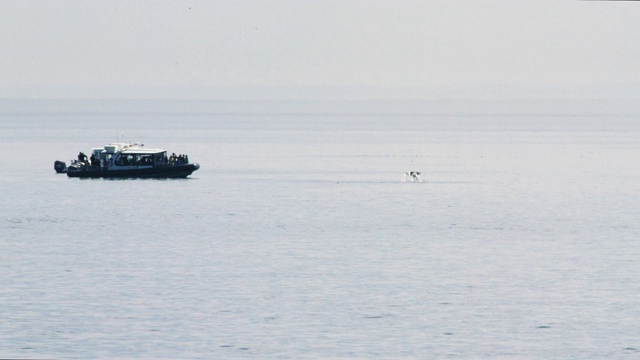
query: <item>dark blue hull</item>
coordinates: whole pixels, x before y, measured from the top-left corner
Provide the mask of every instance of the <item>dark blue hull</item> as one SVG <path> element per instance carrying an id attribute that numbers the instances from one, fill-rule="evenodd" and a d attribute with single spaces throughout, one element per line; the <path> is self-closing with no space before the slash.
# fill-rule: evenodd
<path id="1" fill-rule="evenodd" d="M 76 166 L 71 166 L 67 168 L 67 177 L 90 178 L 185 178 L 190 175 L 195 171 L 199 169 L 199 164 L 195 163 L 194 164 L 172 165 L 157 167 L 133 168 L 113 170 L 103 170 L 98 167 L 84 166 L 80 167 Z"/>

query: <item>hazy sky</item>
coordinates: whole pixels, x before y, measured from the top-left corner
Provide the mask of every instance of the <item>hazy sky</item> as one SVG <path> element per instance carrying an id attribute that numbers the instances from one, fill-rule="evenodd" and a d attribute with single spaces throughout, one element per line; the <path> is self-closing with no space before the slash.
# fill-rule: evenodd
<path id="1" fill-rule="evenodd" d="M 374 1 L 316 1 L 294 0 L 270 1 L 20 1 L 0 0 L 0 96 L 77 96 L 88 90 L 93 96 L 108 95 L 116 89 L 190 88 L 194 89 L 285 86 L 412 87 L 443 87 L 477 85 L 531 85 L 640 84 L 640 2 L 626 1 L 520 0 Z"/>

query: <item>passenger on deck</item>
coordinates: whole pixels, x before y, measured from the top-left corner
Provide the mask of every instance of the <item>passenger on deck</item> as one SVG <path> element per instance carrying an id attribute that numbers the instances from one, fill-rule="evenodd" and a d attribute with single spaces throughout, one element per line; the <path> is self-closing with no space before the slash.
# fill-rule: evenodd
<path id="1" fill-rule="evenodd" d="M 96 154 L 92 154 L 90 158 L 91 165 L 93 166 L 97 166 L 99 165 L 98 158 L 94 155 Z"/>

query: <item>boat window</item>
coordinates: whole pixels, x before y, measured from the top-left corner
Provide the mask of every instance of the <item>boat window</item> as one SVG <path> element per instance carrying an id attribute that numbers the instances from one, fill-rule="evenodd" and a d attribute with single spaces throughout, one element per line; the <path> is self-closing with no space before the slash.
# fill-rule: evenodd
<path id="1" fill-rule="evenodd" d="M 116 160 L 116 165 L 121 166 L 150 166 L 154 164 L 153 154 L 129 154 L 125 155 L 120 155 Z"/>
<path id="2" fill-rule="evenodd" d="M 129 154 L 130 155 L 125 155 L 121 154 L 116 160 L 115 164 L 118 166 L 126 166 L 135 165 L 134 156 Z"/>
<path id="3" fill-rule="evenodd" d="M 112 165 L 113 163 L 113 154 L 106 153 L 102 153 L 104 154 L 101 154 L 101 163 L 103 166 Z"/>
<path id="4" fill-rule="evenodd" d="M 143 154 L 141 155 L 136 155 L 136 164 L 139 165 L 153 165 L 153 159 L 151 154 Z"/>
<path id="5" fill-rule="evenodd" d="M 161 166 L 166 164 L 166 153 L 157 153 L 159 154 L 154 154 L 154 166 Z"/>

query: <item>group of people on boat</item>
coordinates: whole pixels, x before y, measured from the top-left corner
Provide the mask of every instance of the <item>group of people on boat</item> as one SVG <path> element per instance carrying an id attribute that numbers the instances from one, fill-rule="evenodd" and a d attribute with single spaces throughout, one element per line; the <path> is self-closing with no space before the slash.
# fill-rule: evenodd
<path id="1" fill-rule="evenodd" d="M 176 165 L 189 164 L 189 162 L 188 155 L 184 155 L 184 154 L 177 155 L 173 152 L 169 158 L 169 164 L 172 165 Z"/>
<path id="2" fill-rule="evenodd" d="M 94 178 L 103 177 L 134 178 L 186 178 L 201 167 L 196 163 L 190 163 L 189 158 L 186 154 L 179 154 L 173 153 L 169 157 L 165 149 L 143 148 L 143 144 L 135 144 L 113 143 L 100 148 L 92 148 L 92 152 L 89 153 L 90 157 L 83 152 L 79 152 L 76 159 L 72 159 L 68 169 L 63 161 L 55 161 L 54 166 L 55 173 L 65 173 L 70 177 Z"/>
<path id="3" fill-rule="evenodd" d="M 154 163 L 153 159 L 150 155 L 136 156 L 129 155 L 127 156 L 119 156 L 116 162 L 118 166 L 141 165 L 153 165 Z M 102 161 L 93 153 L 89 159 L 82 151 L 78 155 L 78 163 L 94 167 L 101 167 L 105 169 L 107 168 L 107 162 L 111 163 L 111 156 L 105 157 Z M 189 164 L 189 160 L 188 155 L 183 154 L 177 155 L 173 152 L 170 157 L 163 156 L 163 159 L 160 159 L 160 163 L 165 165 L 184 165 Z"/>
<path id="4" fill-rule="evenodd" d="M 81 151 L 78 155 L 78 162 L 93 166 L 99 166 L 100 162 L 100 161 L 93 153 L 90 158 L 87 158 L 87 155 L 82 152 Z"/>

